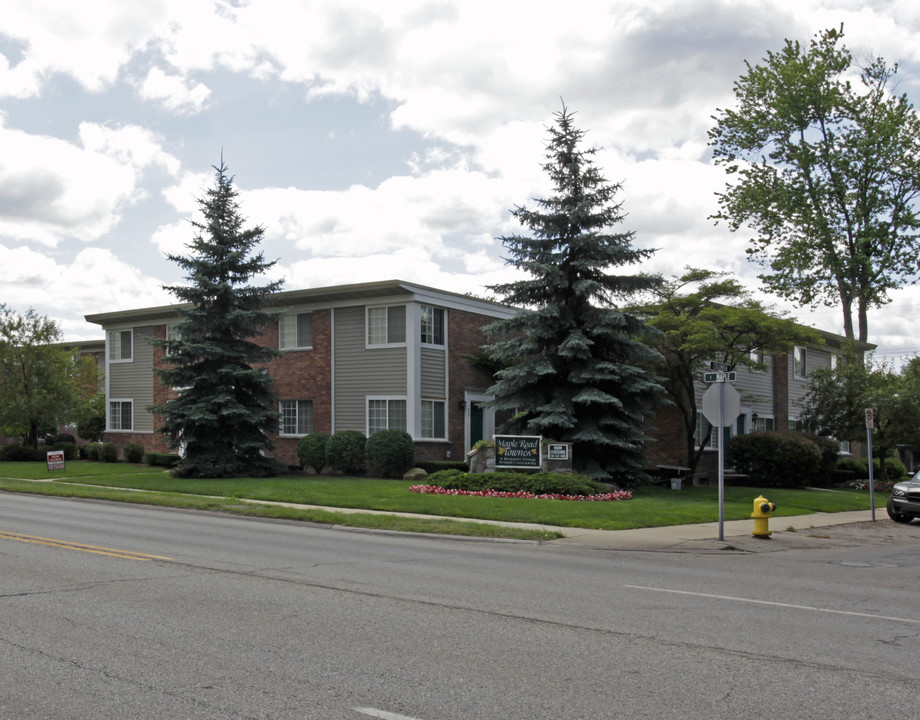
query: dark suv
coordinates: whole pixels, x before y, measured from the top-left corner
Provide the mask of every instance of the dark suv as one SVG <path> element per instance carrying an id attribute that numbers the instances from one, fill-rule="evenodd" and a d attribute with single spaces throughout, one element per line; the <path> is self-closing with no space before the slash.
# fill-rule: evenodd
<path id="1" fill-rule="evenodd" d="M 889 517 L 896 522 L 909 523 L 915 518 L 920 518 L 920 470 L 910 480 L 898 483 L 894 485 L 886 507 Z"/>

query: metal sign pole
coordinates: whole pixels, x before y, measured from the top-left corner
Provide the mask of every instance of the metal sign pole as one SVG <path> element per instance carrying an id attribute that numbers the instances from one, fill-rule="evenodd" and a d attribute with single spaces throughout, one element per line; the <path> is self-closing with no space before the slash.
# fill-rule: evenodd
<path id="1" fill-rule="evenodd" d="M 874 465 L 872 449 L 872 431 L 874 424 L 874 413 L 872 409 L 866 408 L 865 414 L 867 433 L 868 459 L 869 482 L 871 515 L 872 521 L 876 522 L 876 517 L 874 491 Z"/>
<path id="2" fill-rule="evenodd" d="M 719 522 L 718 537 L 719 541 L 724 541 L 724 442 L 725 438 L 724 427 L 724 392 L 725 382 L 719 383 L 719 406 L 718 449 L 718 488 Z"/>

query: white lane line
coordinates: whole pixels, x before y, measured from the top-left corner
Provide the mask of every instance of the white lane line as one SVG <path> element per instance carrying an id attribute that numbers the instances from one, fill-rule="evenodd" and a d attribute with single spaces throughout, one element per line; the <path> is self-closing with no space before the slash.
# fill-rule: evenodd
<path id="1" fill-rule="evenodd" d="M 374 708 L 366 707 L 356 707 L 352 709 L 359 713 L 384 720 L 418 720 L 420 719 L 408 716 L 394 713 Z"/>
<path id="2" fill-rule="evenodd" d="M 920 624 L 920 619 L 885 616 L 858 612 L 837 610 L 825 608 L 753 599 L 721 595 L 643 586 L 624 585 L 628 588 L 641 590 L 677 594 L 732 601 L 773 606 L 786 608 L 852 616 L 874 619 L 895 621 L 903 623 Z"/>

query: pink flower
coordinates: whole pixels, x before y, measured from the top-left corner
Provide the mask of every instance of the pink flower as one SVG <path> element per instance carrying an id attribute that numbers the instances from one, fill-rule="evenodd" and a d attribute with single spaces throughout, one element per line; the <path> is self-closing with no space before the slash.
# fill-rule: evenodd
<path id="1" fill-rule="evenodd" d="M 409 488 L 410 492 L 422 494 L 507 498 L 545 499 L 594 502 L 624 500 L 630 500 L 633 492 L 626 490 L 619 490 L 608 493 L 589 496 L 557 494 L 535 494 L 524 491 L 511 492 L 488 489 L 484 490 L 474 491 L 447 489 L 439 486 L 427 485 L 416 485 Z"/>

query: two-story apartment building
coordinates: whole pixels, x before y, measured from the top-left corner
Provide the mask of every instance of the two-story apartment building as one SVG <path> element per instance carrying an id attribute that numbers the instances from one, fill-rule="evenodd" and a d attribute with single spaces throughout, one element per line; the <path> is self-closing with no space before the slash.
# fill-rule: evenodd
<path id="1" fill-rule="evenodd" d="M 487 373 L 473 366 L 465 356 L 477 353 L 485 340 L 481 327 L 514 314 L 514 309 L 493 302 L 397 280 L 280 292 L 272 298 L 278 318 L 257 340 L 281 351 L 280 357 L 266 364 L 266 372 L 271 376 L 281 418 L 273 452 L 281 467 L 297 464 L 296 445 L 300 437 L 315 431 L 330 433 L 354 429 L 369 435 L 381 429 L 403 429 L 415 438 L 418 459 L 463 459 L 466 450 L 477 440 L 494 434 L 494 412 L 478 404 L 489 399 L 486 393 L 491 381 Z M 179 320 L 179 306 L 165 306 L 88 315 L 87 321 L 101 326 L 105 332 L 106 440 L 117 444 L 140 443 L 149 451 L 170 451 L 158 430 L 162 420 L 149 411 L 177 390 L 163 385 L 154 370 L 168 362 L 163 349 L 152 344 L 151 339 L 171 337 Z"/>
<path id="2" fill-rule="evenodd" d="M 737 419 L 721 433 L 713 431 L 710 435 L 704 456 L 697 471 L 700 475 L 716 477 L 718 473 L 718 444 L 729 440 L 731 436 L 758 431 L 796 431 L 800 428 L 799 419 L 810 373 L 819 368 L 832 368 L 843 358 L 843 346 L 846 340 L 843 336 L 821 331 L 823 344 L 816 346 L 798 346 L 781 355 L 763 355 L 755 359 L 766 365 L 765 371 L 755 371 L 740 365 L 736 370 L 737 379 L 732 384 L 741 397 L 741 410 Z M 675 409 L 664 409 L 655 419 L 655 442 L 650 446 L 647 456 L 652 466 L 659 465 L 680 467 L 688 464 L 683 426 Z M 695 435 L 698 444 L 710 429 L 710 423 L 702 416 L 703 395 L 710 386 L 703 381 L 705 367 L 701 367 L 695 389 L 697 406 L 700 410 Z M 841 453 L 850 453 L 849 443 L 841 443 Z M 875 345 L 866 344 L 861 347 L 865 352 L 874 349 Z"/>

